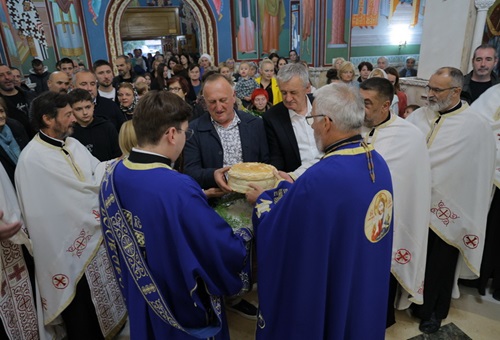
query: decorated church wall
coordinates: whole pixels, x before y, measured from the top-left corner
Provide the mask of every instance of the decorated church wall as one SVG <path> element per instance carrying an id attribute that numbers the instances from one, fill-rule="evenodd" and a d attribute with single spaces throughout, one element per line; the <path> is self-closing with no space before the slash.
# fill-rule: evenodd
<path id="1" fill-rule="evenodd" d="M 89 58 L 89 49 L 85 37 L 85 27 L 82 4 L 87 2 L 75 2 L 67 0 L 0 0 L 2 10 L 0 14 L 2 42 L 0 54 L 2 61 L 19 68 L 26 74 L 30 71 L 32 58 L 42 59 L 49 70 L 54 69 L 57 60 L 65 56 L 87 65 Z"/>
<path id="2" fill-rule="evenodd" d="M 0 57 L 3 62 L 21 68 L 25 74 L 31 67 L 30 62 L 35 57 L 43 60 L 51 70 L 59 58 L 66 57 L 80 61 L 86 65 L 98 59 L 108 59 L 117 53 L 116 47 L 112 50 L 121 14 L 115 10 L 124 3 L 133 6 L 155 6 L 172 5 L 180 8 L 182 34 L 195 34 L 198 40 L 199 52 L 204 54 L 211 47 L 217 63 L 231 57 L 237 60 L 259 60 L 273 52 L 287 56 L 290 49 L 296 49 L 302 60 L 313 66 L 330 66 L 333 58 L 341 56 L 356 63 L 362 60 L 375 61 L 378 56 L 388 56 L 392 64 L 401 64 L 409 54 L 418 58 L 425 14 L 426 0 L 228 0 L 101 0 L 81 1 L 59 0 L 0 0 L 0 20 L 1 28 Z M 200 33 L 199 18 L 209 13 L 211 17 L 209 28 Z M 489 41 L 497 43 L 498 37 L 494 24 L 485 30 L 489 35 Z M 491 11 L 492 18 L 498 17 L 498 0 Z M 194 3 L 198 8 L 198 13 L 191 7 Z"/>

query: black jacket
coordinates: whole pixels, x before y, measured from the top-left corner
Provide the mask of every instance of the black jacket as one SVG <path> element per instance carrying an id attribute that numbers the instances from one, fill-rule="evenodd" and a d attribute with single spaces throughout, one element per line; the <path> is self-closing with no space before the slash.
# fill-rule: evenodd
<path id="1" fill-rule="evenodd" d="M 94 117 L 100 117 L 110 121 L 114 125 L 117 132 L 120 130 L 122 124 L 126 121 L 126 117 L 120 109 L 117 103 L 116 103 L 110 99 L 102 97 L 98 94 L 94 110 Z"/>
<path id="2" fill-rule="evenodd" d="M 192 121 L 189 126 L 194 130 L 194 134 L 192 138 L 187 141 L 184 150 L 184 172 L 194 178 L 200 185 L 204 189 L 217 187 L 214 177 L 214 171 L 223 167 L 223 151 L 221 142 L 218 134 L 211 121 L 209 113 L 205 113 L 200 117 Z M 245 112 L 239 111 L 237 113 L 241 121 L 238 126 L 242 148 L 242 156 L 244 162 L 260 162 L 267 163 L 269 158 L 268 149 L 262 119 Z"/>
<path id="3" fill-rule="evenodd" d="M 88 126 L 83 127 L 76 123 L 74 127 L 74 131 L 72 137 L 81 142 L 92 154 L 94 156 L 101 161 L 107 161 L 119 157 L 121 153 L 118 142 L 118 134 L 112 123 L 100 117 L 94 117 L 94 119 Z"/>
<path id="4" fill-rule="evenodd" d="M 7 117 L 6 125 L 11 129 L 13 136 L 21 150 L 28 144 L 29 140 L 28 136 L 22 124 L 15 120 Z M 7 173 L 14 187 L 15 187 L 14 177 L 16 165 L 8 155 L 6 151 L 0 146 L 0 162 L 3 166 Z"/>
<path id="5" fill-rule="evenodd" d="M 288 110 L 282 102 L 280 102 L 272 107 L 262 116 L 269 146 L 270 159 L 270 163 L 279 170 L 287 172 L 295 171 L 302 163 L 297 141 L 290 118 Z M 309 94 L 308 97 L 311 103 L 313 102 L 313 96 Z"/>
<path id="6" fill-rule="evenodd" d="M 462 90 L 461 95 L 461 99 L 466 101 L 470 104 L 476 99 L 478 99 L 473 96 L 470 86 L 473 70 L 471 72 L 464 76 L 464 81 Z M 497 75 L 493 72 L 491 74 L 491 86 L 493 86 L 499 83 L 500 83 L 500 80 Z"/>
<path id="7" fill-rule="evenodd" d="M 32 100 L 36 97 L 36 93 L 32 91 L 25 91 L 18 87 L 16 87 L 19 93 L 14 96 L 8 96 L 0 95 L 6 102 L 7 108 L 7 115 L 8 117 L 16 120 L 22 124 L 30 140 L 36 133 L 31 124 L 30 109 L 31 104 Z"/>
<path id="8" fill-rule="evenodd" d="M 44 92 L 49 90 L 48 87 L 47 82 L 49 78 L 51 73 L 47 71 L 40 75 L 30 71 L 29 78 L 31 82 L 36 84 L 36 86 L 33 90 L 38 94 L 40 94 Z"/>

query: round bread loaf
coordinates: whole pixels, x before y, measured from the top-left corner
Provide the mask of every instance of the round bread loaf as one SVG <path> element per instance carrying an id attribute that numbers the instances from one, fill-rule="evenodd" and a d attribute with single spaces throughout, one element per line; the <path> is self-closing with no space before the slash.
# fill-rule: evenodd
<path id="1" fill-rule="evenodd" d="M 228 173 L 228 185 L 236 192 L 245 193 L 250 189 L 248 185 L 250 183 L 256 184 L 266 190 L 275 187 L 276 178 L 273 172 L 277 171 L 274 166 L 262 163 L 252 162 L 247 162 L 245 163 L 239 163 L 232 166 Z"/>

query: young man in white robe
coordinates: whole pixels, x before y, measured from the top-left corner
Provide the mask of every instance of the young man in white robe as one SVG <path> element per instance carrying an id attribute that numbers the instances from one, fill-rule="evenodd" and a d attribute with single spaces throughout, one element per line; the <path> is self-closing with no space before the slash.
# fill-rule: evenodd
<path id="1" fill-rule="evenodd" d="M 1 289 L 0 294 L 0 339 L 37 339 L 39 335 L 32 283 L 35 278 L 30 276 L 33 267 L 31 253 L 32 249 L 21 214 L 14 188 L 4 168 L 0 164 L 0 280 Z"/>
<path id="2" fill-rule="evenodd" d="M 395 323 L 394 307 L 401 309 L 408 308 L 412 302 L 420 305 L 423 304 L 423 290 L 429 226 L 431 197 L 431 173 L 430 162 L 424 134 L 412 124 L 407 122 L 390 111 L 391 103 L 394 91 L 390 81 L 383 78 L 373 77 L 360 84 L 360 93 L 364 100 L 365 106 L 365 120 L 362 134 L 367 144 L 371 144 L 385 159 L 390 170 L 393 183 L 394 197 L 394 233 L 391 266 L 391 282 L 388 311 L 387 328 Z"/>
<path id="3" fill-rule="evenodd" d="M 41 95 L 34 100 L 32 105 L 33 121 L 40 131 L 21 153 L 15 175 L 15 179 L 19 202 L 33 243 L 36 276 L 40 303 L 37 307 L 42 338 L 48 333 L 58 339 L 61 335 L 59 326 L 64 322 L 68 339 L 96 339 L 113 337 L 126 321 L 126 309 L 108 257 L 102 243 L 103 237 L 100 227 L 98 200 L 99 185 L 104 173 L 105 163 L 99 163 L 81 143 L 70 137 L 75 119 L 66 94 L 48 92 Z"/>
<path id="4" fill-rule="evenodd" d="M 495 155 L 495 142 L 488 123 L 472 111 L 467 104 L 460 101 L 460 94 L 463 84 L 463 73 L 454 67 L 444 67 L 439 69 L 432 75 L 426 88 L 428 95 L 428 106 L 419 109 L 412 113 L 407 120 L 415 125 L 425 134 L 431 162 L 432 184 L 431 217 L 424 291 L 424 304 L 414 309 L 415 315 L 421 319 L 420 330 L 425 333 L 433 333 L 439 330 L 442 321 L 448 314 L 452 296 L 458 298 L 459 294 L 457 285 L 458 277 L 471 279 L 479 277 L 481 259 L 483 251 L 487 215 L 492 191 Z"/>

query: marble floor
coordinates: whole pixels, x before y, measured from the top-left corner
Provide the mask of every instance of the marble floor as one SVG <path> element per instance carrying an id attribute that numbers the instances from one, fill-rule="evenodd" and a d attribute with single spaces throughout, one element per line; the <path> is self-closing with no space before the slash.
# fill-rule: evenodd
<path id="1" fill-rule="evenodd" d="M 460 287 L 461 293 L 461 297 L 456 300 L 452 300 L 452 305 L 448 318 L 444 320 L 440 331 L 431 335 L 424 335 L 418 330 L 419 320 L 412 317 L 408 311 L 397 311 L 396 316 L 397 322 L 386 331 L 386 339 L 393 340 L 403 340 L 407 339 L 416 340 L 430 339 L 431 340 L 465 340 L 469 339 L 478 340 L 500 339 L 500 302 L 493 299 L 489 291 L 486 296 L 480 296 L 475 289 L 466 287 Z M 232 340 L 253 340 L 255 335 L 255 321 L 248 320 L 228 310 L 227 315 Z M 244 297 L 250 302 L 258 304 L 257 292 L 255 290 Z M 127 325 L 124 330 L 117 338 L 121 340 L 129 339 Z"/>
<path id="2" fill-rule="evenodd" d="M 408 311 L 397 311 L 396 316 L 397 322 L 386 331 L 386 339 L 393 340 L 409 339 L 414 340 L 428 339 L 435 340 L 463 340 L 470 339 L 479 340 L 500 339 L 500 301 L 494 300 L 489 292 L 486 296 L 480 296 L 475 289 L 466 287 L 461 287 L 461 297 L 456 300 L 452 300 L 452 305 L 448 318 L 443 321 L 443 325 L 440 331 L 431 335 L 424 335 L 418 330 L 419 320 L 411 316 Z M 238 340 L 250 340 L 254 339 L 255 331 L 255 322 L 247 320 L 232 312 L 228 312 L 227 315 L 230 329 L 231 339 Z M 249 302 L 257 303 L 257 295 L 255 291 L 249 294 L 246 298 Z"/>

